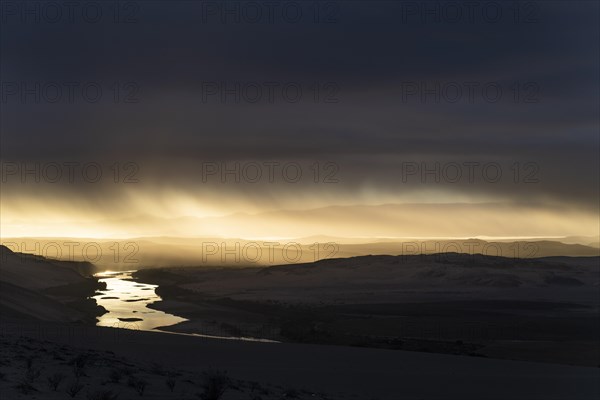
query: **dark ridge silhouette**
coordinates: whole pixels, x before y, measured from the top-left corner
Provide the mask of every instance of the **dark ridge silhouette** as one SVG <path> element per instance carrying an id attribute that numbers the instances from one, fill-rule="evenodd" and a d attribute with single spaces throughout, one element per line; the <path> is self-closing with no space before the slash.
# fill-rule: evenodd
<path id="1" fill-rule="evenodd" d="M 87 299 L 101 286 L 96 279 L 90 276 L 95 267 L 89 262 L 73 262 L 56 260 L 34 255 L 14 252 L 5 246 L 0 246 L 0 283 L 2 287 L 0 294 L 0 310 L 6 316 L 23 316 L 34 319 L 54 321 L 81 321 L 94 322 L 96 316 L 106 311 L 98 307 L 93 299 Z"/>

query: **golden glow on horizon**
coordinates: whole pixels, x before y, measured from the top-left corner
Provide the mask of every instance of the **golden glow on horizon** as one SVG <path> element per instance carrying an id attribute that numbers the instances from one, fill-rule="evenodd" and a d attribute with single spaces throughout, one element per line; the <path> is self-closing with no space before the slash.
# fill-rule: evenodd
<path id="1" fill-rule="evenodd" d="M 511 238 L 536 237 L 595 236 L 598 232 L 598 215 L 579 211 L 562 212 L 524 206 L 508 205 L 496 208 L 480 204 L 472 204 L 465 207 L 441 204 L 432 209 L 424 209 L 422 205 L 409 205 L 390 208 L 389 206 L 340 208 L 268 213 L 251 215 L 231 215 L 203 218 L 189 217 L 159 218 L 148 215 L 124 216 L 118 219 L 111 215 L 104 219 L 97 215 L 86 217 L 66 212 L 63 220 L 57 209 L 49 219 L 31 212 L 26 216 L 14 214 L 3 207 L 0 227 L 1 237 L 64 237 L 77 238 L 120 239 L 159 236 L 244 238 L 251 240 L 272 240 L 323 235 L 339 237 L 404 238 L 495 238 L 499 240 Z"/>
<path id="2" fill-rule="evenodd" d="M 297 238 L 321 235 L 349 238 L 355 237 L 386 238 L 489 238 L 595 236 L 599 233 L 598 211 L 581 210 L 576 207 L 541 205 L 513 204 L 506 199 L 498 198 L 492 199 L 481 196 L 466 197 L 464 193 L 422 191 L 399 194 L 387 193 L 377 195 L 375 190 L 366 188 L 352 197 L 341 194 L 307 191 L 301 196 L 285 192 L 278 197 L 267 193 L 260 197 L 253 191 L 238 196 L 222 194 L 215 190 L 195 195 L 181 191 L 166 189 L 153 192 L 147 187 L 140 186 L 122 191 L 110 198 L 87 200 L 76 197 L 65 200 L 65 194 L 50 192 L 43 197 L 13 192 L 2 192 L 0 228 L 2 237 L 52 237 L 120 239 L 161 236 L 242 238 L 253 240 Z"/>

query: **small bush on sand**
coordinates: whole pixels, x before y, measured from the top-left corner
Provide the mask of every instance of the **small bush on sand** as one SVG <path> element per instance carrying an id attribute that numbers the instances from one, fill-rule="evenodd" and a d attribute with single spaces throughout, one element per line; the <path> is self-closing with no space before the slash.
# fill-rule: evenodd
<path id="1" fill-rule="evenodd" d="M 75 380 L 67 387 L 66 392 L 71 398 L 74 398 L 83 388 L 83 384 L 82 384 L 77 380 Z"/>
<path id="2" fill-rule="evenodd" d="M 71 361 L 71 362 L 73 366 L 73 370 L 74 374 L 77 379 L 83 376 L 87 376 L 85 371 L 86 367 L 90 362 L 91 358 L 89 354 L 80 354 Z"/>
<path id="3" fill-rule="evenodd" d="M 54 391 L 57 391 L 60 384 L 65 378 L 66 376 L 63 374 L 58 372 L 53 374 L 47 378 L 47 382 L 50 389 Z"/>
<path id="4" fill-rule="evenodd" d="M 148 383 L 144 380 L 136 377 L 132 375 L 132 376 L 129 377 L 128 382 L 128 386 L 129 386 L 136 390 L 136 391 L 141 397 L 144 394 L 146 387 Z"/>
<path id="5" fill-rule="evenodd" d="M 203 392 L 198 394 L 199 398 L 202 400 L 219 400 L 230 386 L 231 385 L 231 381 L 226 372 L 217 370 L 209 369 L 203 373 L 201 385 Z"/>
<path id="6" fill-rule="evenodd" d="M 176 382 L 175 378 L 171 377 L 170 377 L 166 379 L 165 383 L 170 392 L 173 392 L 176 384 Z"/>
<path id="7" fill-rule="evenodd" d="M 30 357 L 26 359 L 25 380 L 25 381 L 29 383 L 33 383 L 38 379 L 41 374 L 41 369 L 35 367 L 33 358 Z"/>
<path id="8" fill-rule="evenodd" d="M 147 383 L 145 380 L 139 379 L 138 379 L 134 388 L 140 396 L 143 396 Z"/>

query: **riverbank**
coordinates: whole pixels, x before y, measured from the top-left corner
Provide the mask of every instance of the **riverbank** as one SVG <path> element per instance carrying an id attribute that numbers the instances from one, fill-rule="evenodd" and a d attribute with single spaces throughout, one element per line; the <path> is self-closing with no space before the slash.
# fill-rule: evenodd
<path id="1" fill-rule="evenodd" d="M 107 309 L 100 305 L 94 300 L 93 296 L 98 292 L 106 289 L 106 285 L 94 277 L 88 277 L 84 282 L 49 288 L 44 290 L 45 294 L 60 301 L 67 306 L 82 313 L 80 321 L 88 324 L 95 325 L 100 317 L 108 313 Z"/>
<path id="2" fill-rule="evenodd" d="M 597 270 L 579 264 L 579 260 L 557 262 L 492 258 L 484 258 L 477 264 L 454 255 L 453 265 L 394 260 L 398 258 L 366 257 L 303 265 L 292 265 L 262 269 L 242 268 L 172 268 L 140 271 L 134 276 L 142 281 L 159 285 L 157 292 L 164 300 L 149 307 L 190 319 L 183 323 L 161 328 L 166 331 L 224 336 L 240 336 L 264 338 L 286 342 L 365 347 L 588 366 L 598 366 L 600 358 L 598 309 Z M 571 282 L 577 277 L 578 286 L 557 284 L 553 282 Z"/>

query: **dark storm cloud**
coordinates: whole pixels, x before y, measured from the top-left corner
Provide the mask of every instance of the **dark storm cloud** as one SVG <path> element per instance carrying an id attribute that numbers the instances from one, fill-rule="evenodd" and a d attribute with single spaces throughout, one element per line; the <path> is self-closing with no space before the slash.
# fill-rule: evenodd
<path id="1" fill-rule="evenodd" d="M 334 19 L 328 23 L 315 23 L 307 2 L 302 4 L 305 18 L 294 24 L 277 17 L 273 23 L 221 23 L 219 15 L 206 15 L 206 5 L 214 2 L 147 2 L 139 2 L 134 23 L 116 24 L 108 17 L 93 25 L 77 17 L 74 23 L 23 22 L 13 15 L 3 15 L 1 47 L 2 82 L 32 84 L 54 82 L 98 83 L 103 89 L 103 97 L 96 103 L 89 102 L 77 88 L 73 102 L 32 104 L 31 95 L 23 105 L 15 94 L 2 102 L 2 160 L 136 160 L 150 181 L 182 186 L 196 177 L 191 168 L 180 168 L 178 163 L 243 159 L 313 159 L 337 162 L 346 169 L 338 190 L 352 190 L 365 183 L 386 188 L 397 180 L 397 170 L 389 166 L 406 161 L 502 161 L 506 167 L 514 161 L 539 163 L 544 179 L 534 188 L 536 194 L 596 207 L 598 179 L 598 4 L 594 2 L 534 2 L 534 9 L 522 8 L 516 21 L 514 3 L 501 3 L 502 17 L 496 22 L 476 11 L 472 20 L 465 16 L 461 22 L 434 19 L 421 8 L 409 16 L 407 7 L 424 2 L 333 2 Z M 264 92 L 264 81 L 278 84 L 274 101 L 238 102 L 218 94 L 203 97 L 210 85 L 258 82 Z M 438 84 L 451 91 L 456 84 L 464 93 L 455 104 L 442 98 L 437 104 L 429 94 L 422 103 L 418 93 L 405 98 L 408 89 L 424 84 L 429 90 Z M 284 99 L 279 88 L 291 82 L 303 89 L 302 99 L 295 104 Z M 477 187 L 479 191 L 529 197 L 510 186 Z M 502 97 L 494 103 L 479 90 L 493 82 L 502 88 Z M 478 84 L 472 102 L 465 93 L 469 82 Z M 429 2 L 435 9 L 449 3 Z M 314 101 L 315 87 L 320 91 L 320 100 Z M 115 81 L 120 94 L 115 102 Z"/>

